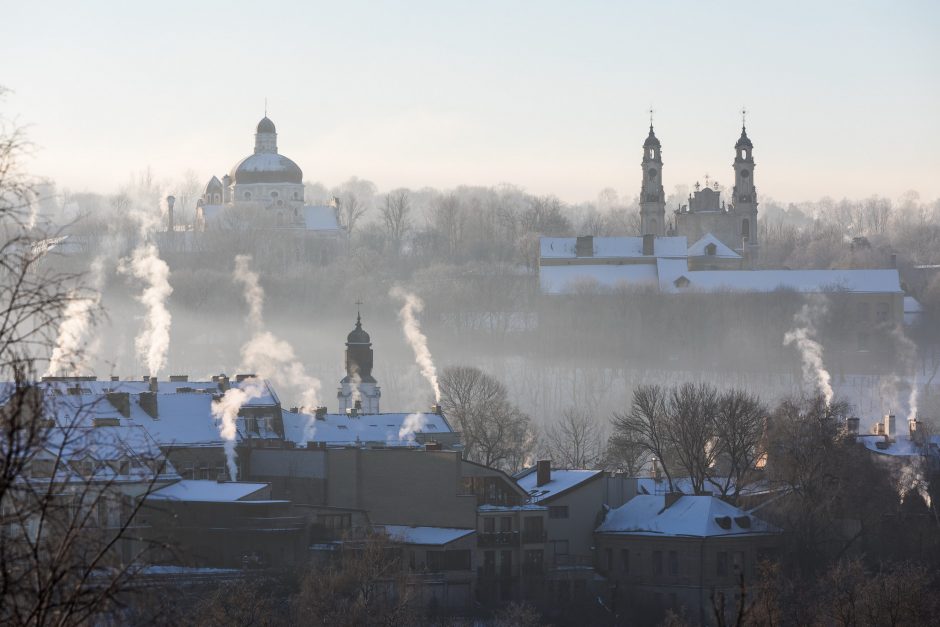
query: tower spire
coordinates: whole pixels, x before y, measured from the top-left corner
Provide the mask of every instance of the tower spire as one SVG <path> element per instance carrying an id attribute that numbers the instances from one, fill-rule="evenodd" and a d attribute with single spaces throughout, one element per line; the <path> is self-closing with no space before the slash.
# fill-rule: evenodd
<path id="1" fill-rule="evenodd" d="M 742 107 L 741 113 L 742 117 L 742 130 L 746 130 L 746 112 L 747 114 L 746 108 Z"/>

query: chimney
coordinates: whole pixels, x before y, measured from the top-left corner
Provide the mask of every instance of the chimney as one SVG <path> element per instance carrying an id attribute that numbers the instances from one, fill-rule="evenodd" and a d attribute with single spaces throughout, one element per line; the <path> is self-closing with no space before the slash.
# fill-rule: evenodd
<path id="1" fill-rule="evenodd" d="M 359 416 L 359 412 L 358 408 L 354 407 L 352 408 L 347 408 L 346 413 L 348 417 L 352 418 L 356 418 Z"/>
<path id="2" fill-rule="evenodd" d="M 897 268 L 897 254 L 893 252 L 890 256 L 890 268 Z"/>
<path id="3" fill-rule="evenodd" d="M 229 378 L 225 374 L 221 374 L 217 377 L 218 389 L 223 393 L 227 391 L 230 387 Z M 213 378 L 216 379 L 216 377 Z"/>
<path id="4" fill-rule="evenodd" d="M 166 197 L 167 207 L 167 231 L 172 233 L 175 229 L 174 218 L 174 211 L 175 197 L 171 195 Z"/>
<path id="5" fill-rule="evenodd" d="M 588 235 L 586 236 L 578 236 L 576 239 L 576 248 L 575 252 L 577 257 L 594 257 L 593 235 Z"/>
<path id="6" fill-rule="evenodd" d="M 645 256 L 650 256 L 654 255 L 654 250 L 655 234 L 643 234 L 642 254 Z"/>
<path id="7" fill-rule="evenodd" d="M 909 429 L 909 438 L 913 441 L 917 440 L 920 434 L 920 421 L 913 417 L 908 419 Z"/>
<path id="8" fill-rule="evenodd" d="M 244 373 L 236 375 L 236 381 L 240 383 L 247 379 L 253 378 L 257 378 L 257 374 L 253 373 Z"/>
<path id="9" fill-rule="evenodd" d="M 425 451 L 441 451 L 443 448 L 441 443 L 437 442 L 427 442 L 425 445 Z"/>
<path id="10" fill-rule="evenodd" d="M 120 381 L 120 377 L 116 375 L 112 375 L 110 378 L 110 381 L 115 382 L 116 382 Z"/>
<path id="11" fill-rule="evenodd" d="M 130 415 L 130 400 L 128 392 L 110 392 L 105 396 L 110 404 L 122 415 L 127 419 Z"/>
<path id="12" fill-rule="evenodd" d="M 536 464 L 537 482 L 537 487 L 543 486 L 551 481 L 551 460 L 538 460 Z"/>
<path id="13" fill-rule="evenodd" d="M 431 406 L 431 413 L 438 415 L 442 415 L 442 408 L 440 404 L 434 404 L 432 405 Z"/>
<path id="14" fill-rule="evenodd" d="M 318 420 L 325 420 L 327 413 L 327 407 L 323 406 L 318 406 L 315 410 L 315 418 Z"/>
<path id="15" fill-rule="evenodd" d="M 857 416 L 852 416 L 846 419 L 846 430 L 849 435 L 853 436 L 857 436 L 859 432 L 860 420 Z"/>
<path id="16" fill-rule="evenodd" d="M 675 491 L 667 492 L 664 496 L 664 509 L 667 509 L 677 502 L 684 494 L 681 492 Z"/>
<path id="17" fill-rule="evenodd" d="M 158 393 L 158 381 L 157 377 L 149 377 L 149 391 L 154 393 Z"/>
<path id="18" fill-rule="evenodd" d="M 890 438 L 896 436 L 896 416 L 893 414 L 887 414 L 884 418 L 884 435 Z"/>
<path id="19" fill-rule="evenodd" d="M 172 375 L 168 378 L 170 382 L 188 382 L 188 375 Z"/>
<path id="20" fill-rule="evenodd" d="M 156 393 L 152 392 L 142 392 L 139 396 L 139 403 L 142 409 L 153 419 L 159 419 L 157 399 Z"/>
<path id="21" fill-rule="evenodd" d="M 361 400 L 358 400 L 354 401 L 354 408 L 359 412 L 361 412 L 362 408 L 362 404 Z"/>

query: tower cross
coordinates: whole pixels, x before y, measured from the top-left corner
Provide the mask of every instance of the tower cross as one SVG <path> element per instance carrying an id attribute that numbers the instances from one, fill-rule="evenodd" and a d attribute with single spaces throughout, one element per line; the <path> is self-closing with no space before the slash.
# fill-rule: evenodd
<path id="1" fill-rule="evenodd" d="M 746 108 L 742 107 L 741 113 L 742 117 L 742 128 L 746 127 Z"/>
<path id="2" fill-rule="evenodd" d="M 654 110 L 651 105 L 649 110 L 650 118 L 650 125 L 652 128 L 653 124 L 653 118 Z"/>

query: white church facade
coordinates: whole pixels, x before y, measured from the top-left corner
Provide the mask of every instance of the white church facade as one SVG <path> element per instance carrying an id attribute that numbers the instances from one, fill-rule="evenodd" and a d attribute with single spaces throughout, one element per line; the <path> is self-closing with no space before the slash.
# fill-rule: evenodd
<path id="1" fill-rule="evenodd" d="M 295 162 L 278 151 L 277 132 L 273 122 L 266 115 L 256 126 L 254 152 L 238 162 L 220 179 L 214 175 L 208 182 L 201 198 L 197 201 L 195 227 L 197 231 L 233 229 L 242 220 L 253 228 L 276 228 L 303 231 L 330 238 L 342 237 L 345 233 L 338 221 L 335 206 L 306 204 L 302 170 Z"/>

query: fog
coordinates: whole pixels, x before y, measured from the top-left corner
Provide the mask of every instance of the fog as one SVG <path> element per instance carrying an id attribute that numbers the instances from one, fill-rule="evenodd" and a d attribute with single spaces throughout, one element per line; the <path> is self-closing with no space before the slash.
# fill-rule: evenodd
<path id="1" fill-rule="evenodd" d="M 760 209 L 761 266 L 790 268 L 899 267 L 905 287 L 926 306 L 920 324 L 885 336 L 865 354 L 849 350 L 844 331 L 845 304 L 837 291 L 812 306 L 797 293 L 668 295 L 637 289 L 603 290 L 589 285 L 567 297 L 541 295 L 538 282 L 538 237 L 546 235 L 635 235 L 638 231 L 638 200 L 608 188 L 593 201 L 570 205 L 550 196 L 533 196 L 516 187 L 398 190 L 381 192 L 369 181 L 355 177 L 337 186 L 306 182 L 307 204 L 321 204 L 339 198 L 339 218 L 351 235 L 334 241 L 306 233 L 265 228 L 261 216 L 246 213 L 231 217 L 226 230 L 190 231 L 199 193 L 194 177 L 159 183 L 149 171 L 135 177 L 118 195 L 75 194 L 46 185 L 40 207 L 42 218 L 61 227 L 71 240 L 48 255 L 45 263 L 71 268 L 101 268 L 90 280 L 103 286 L 101 304 L 108 315 L 86 340 L 91 356 L 86 368 L 99 376 L 233 375 L 243 362 L 241 350 L 257 326 L 233 273 L 238 255 L 249 255 L 264 294 L 264 326 L 290 347 L 309 379 L 321 382 L 320 401 L 336 411 L 335 393 L 344 372 L 343 346 L 360 310 L 375 351 L 374 375 L 382 389 L 382 411 L 420 411 L 436 400 L 426 365 L 419 367 L 400 318 L 403 297 L 391 287 L 415 294 L 425 305 L 415 316 L 437 370 L 456 365 L 477 366 L 505 383 L 518 406 L 540 427 L 552 423 L 572 406 L 586 410 L 606 427 L 610 414 L 626 407 L 636 384 L 702 381 L 750 390 L 769 401 L 795 394 L 816 392 L 797 342 L 786 345 L 784 336 L 810 323 L 835 396 L 853 402 L 864 426 L 888 411 L 906 416 L 917 402 L 916 390 L 935 374 L 937 337 L 934 324 L 940 285 L 924 266 L 940 263 L 935 242 L 940 241 L 940 201 L 923 201 L 913 191 L 894 201 L 885 198 L 787 203 L 763 198 Z M 161 292 L 172 320 L 165 367 L 137 340 L 152 327 L 153 306 L 139 301 L 149 284 L 145 274 L 119 271 L 151 236 L 168 268 L 171 293 Z M 288 376 L 272 373 L 285 406 L 304 405 L 305 390 Z M 162 198 L 174 193 L 176 232 L 166 233 L 166 205 Z M 666 204 L 675 208 L 688 190 L 677 188 Z M 134 227 L 142 223 L 159 224 L 152 233 Z"/>

